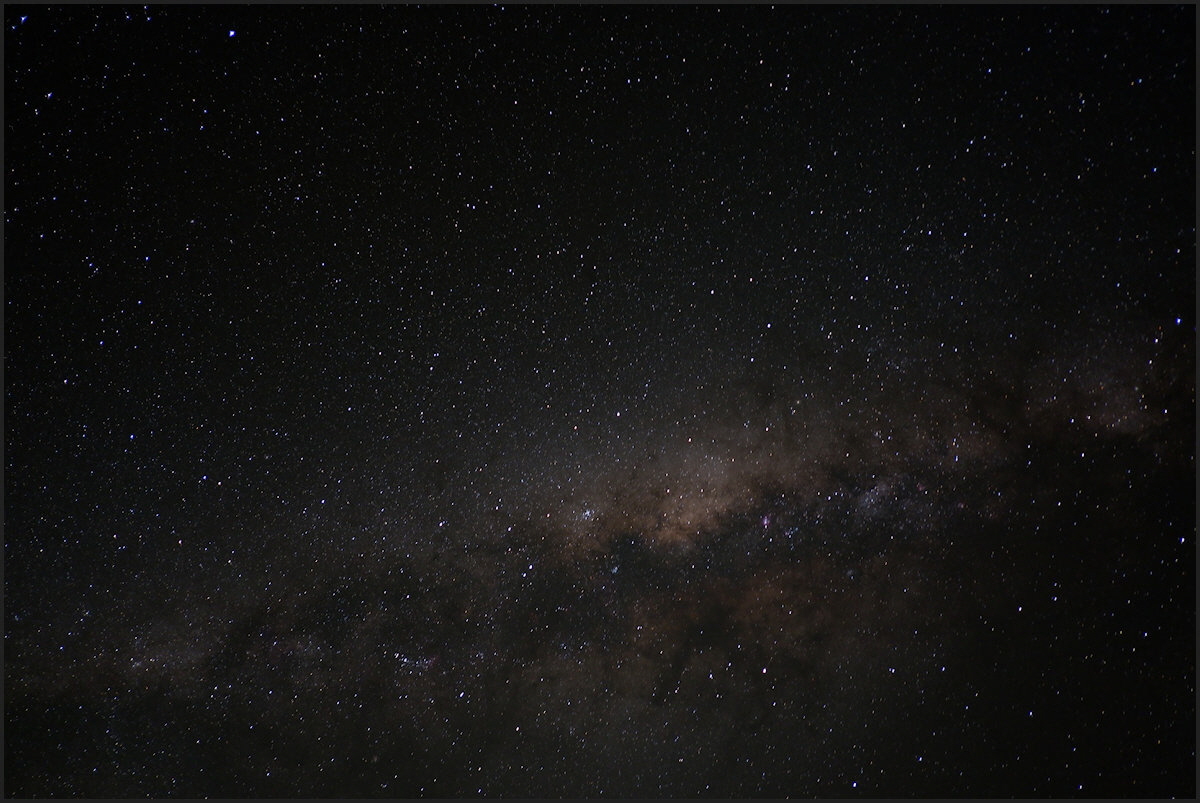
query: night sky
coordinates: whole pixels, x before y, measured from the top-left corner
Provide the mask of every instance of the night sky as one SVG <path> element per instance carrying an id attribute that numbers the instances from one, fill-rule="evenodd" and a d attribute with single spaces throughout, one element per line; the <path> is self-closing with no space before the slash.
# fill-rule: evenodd
<path id="1" fill-rule="evenodd" d="M 819 796 L 1196 796 L 1195 241 L 1195 6 L 1073 7 L 167 6 L 4 6 L 5 790 L 7 796 Z"/>

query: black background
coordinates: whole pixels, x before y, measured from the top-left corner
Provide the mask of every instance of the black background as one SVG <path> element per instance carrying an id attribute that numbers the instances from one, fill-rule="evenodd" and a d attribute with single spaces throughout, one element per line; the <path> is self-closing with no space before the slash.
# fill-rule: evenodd
<path id="1" fill-rule="evenodd" d="M 8 796 L 1195 796 L 1195 11 L 1193 7 L 70 7 L 5 6 L 5 786 Z"/>

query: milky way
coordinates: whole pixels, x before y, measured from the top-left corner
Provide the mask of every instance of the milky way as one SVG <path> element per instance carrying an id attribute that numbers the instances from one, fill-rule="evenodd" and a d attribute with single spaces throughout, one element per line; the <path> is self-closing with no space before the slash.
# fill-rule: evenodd
<path id="1" fill-rule="evenodd" d="M 1190 796 L 1195 794 L 1195 438 L 1194 127 L 1194 8 L 836 9 L 183 8 L 21 9 L 6 8 L 6 268 L 5 785 L 10 796 L 487 796 Z"/>

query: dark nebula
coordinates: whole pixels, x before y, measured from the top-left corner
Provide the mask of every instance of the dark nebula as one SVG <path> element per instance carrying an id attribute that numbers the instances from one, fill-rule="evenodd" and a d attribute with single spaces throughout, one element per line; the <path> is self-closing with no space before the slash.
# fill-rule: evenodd
<path id="1" fill-rule="evenodd" d="M 1195 797 L 1195 7 L 924 8 L 724 7 L 32 7 L 5 5 L 5 787 L 8 797 L 1043 797 Z"/>

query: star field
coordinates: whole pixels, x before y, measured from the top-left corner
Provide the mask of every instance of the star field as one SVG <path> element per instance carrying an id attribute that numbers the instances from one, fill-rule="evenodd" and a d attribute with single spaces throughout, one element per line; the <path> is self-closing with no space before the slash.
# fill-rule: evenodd
<path id="1" fill-rule="evenodd" d="M 598 797 L 1195 796 L 1195 8 L 997 7 L 5 6 L 5 790 L 10 797 Z"/>

